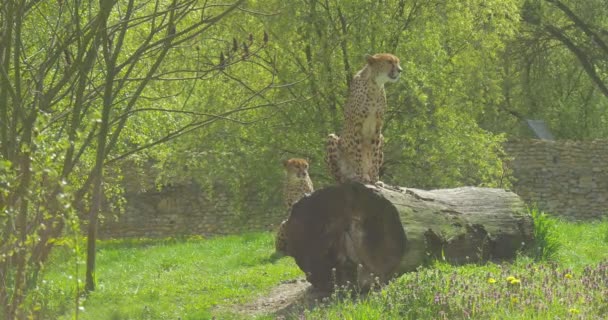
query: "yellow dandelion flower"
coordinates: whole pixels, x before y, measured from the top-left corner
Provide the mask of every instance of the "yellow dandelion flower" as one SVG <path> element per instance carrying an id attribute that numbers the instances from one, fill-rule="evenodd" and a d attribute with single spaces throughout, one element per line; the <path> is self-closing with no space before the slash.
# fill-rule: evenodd
<path id="1" fill-rule="evenodd" d="M 518 279 L 515 278 L 513 279 L 509 282 L 511 285 L 517 285 L 521 283 L 522 282 Z"/>
<path id="2" fill-rule="evenodd" d="M 573 277 L 572 274 L 568 273 L 566 274 L 565 275 L 566 280 L 567 279 L 571 279 Z"/>
<path id="3" fill-rule="evenodd" d="M 577 314 L 581 312 L 577 309 L 575 308 L 570 308 L 569 311 L 571 314 Z"/>
<path id="4" fill-rule="evenodd" d="M 510 276 L 506 278 L 507 282 L 511 282 L 512 280 L 517 279 L 515 277 L 511 276 Z"/>
<path id="5" fill-rule="evenodd" d="M 511 299 L 511 303 L 517 303 L 518 302 L 518 298 L 516 297 L 512 297 Z"/>
<path id="6" fill-rule="evenodd" d="M 490 284 L 492 284 L 496 283 L 496 279 L 492 278 L 488 278 L 487 282 Z"/>

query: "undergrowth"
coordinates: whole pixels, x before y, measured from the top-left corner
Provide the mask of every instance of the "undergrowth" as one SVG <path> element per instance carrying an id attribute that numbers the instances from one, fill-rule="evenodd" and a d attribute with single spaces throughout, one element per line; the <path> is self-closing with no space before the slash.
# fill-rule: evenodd
<path id="1" fill-rule="evenodd" d="M 606 299 L 608 291 L 608 260 L 578 271 L 561 267 L 557 263 L 536 264 L 530 259 L 523 259 L 512 265 L 487 264 L 482 266 L 471 265 L 456 267 L 440 263 L 400 277 L 381 289 L 366 296 L 348 299 L 338 293 L 334 294 L 330 302 L 310 311 L 291 315 L 294 320 L 303 316 L 307 319 L 573 319 L 605 319 L 608 314 L 608 306 Z"/>
<path id="2" fill-rule="evenodd" d="M 322 303 L 312 310 L 291 314 L 289 318 L 324 319 L 562 319 L 608 319 L 608 243 L 605 239 L 608 228 L 608 221 L 587 223 L 565 222 L 534 210 L 536 246 L 528 255 L 521 255 L 512 263 L 488 263 L 475 265 L 453 266 L 440 262 L 404 275 L 366 296 L 358 296 L 353 299 L 344 297 L 349 288 L 340 288 L 328 302 Z"/>
<path id="3" fill-rule="evenodd" d="M 534 231 L 535 245 L 532 251 L 532 255 L 535 259 L 540 261 L 547 260 L 553 260 L 556 256 L 560 248 L 559 234 L 557 232 L 556 226 L 557 220 L 542 212 L 535 208 L 529 211 L 534 221 Z"/>

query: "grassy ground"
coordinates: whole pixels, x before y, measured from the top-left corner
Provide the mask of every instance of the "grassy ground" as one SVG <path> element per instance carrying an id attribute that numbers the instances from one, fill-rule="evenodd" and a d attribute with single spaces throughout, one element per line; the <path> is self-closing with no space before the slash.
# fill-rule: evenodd
<path id="1" fill-rule="evenodd" d="M 273 247 L 273 237 L 269 232 L 208 239 L 198 238 L 163 240 L 100 241 L 97 259 L 97 290 L 84 301 L 80 301 L 78 319 L 209 319 L 216 306 L 228 306 L 246 301 L 253 296 L 262 294 L 282 281 L 299 277 L 301 273 L 291 258 L 284 258 L 277 260 L 272 258 Z M 40 305 L 45 318 L 55 318 L 72 319 L 76 314 L 74 289 L 75 285 L 75 263 L 67 252 L 59 250 L 53 258 L 51 269 L 46 273 L 44 283 L 39 291 L 41 295 L 47 296 L 46 303 Z M 220 315 L 219 320 L 228 316 Z"/>
<path id="2" fill-rule="evenodd" d="M 552 261 L 536 262 L 531 257 L 521 256 L 512 264 L 502 264 L 468 265 L 456 267 L 441 263 L 414 273 L 406 274 L 379 290 L 362 298 L 345 298 L 345 290 L 341 289 L 324 305 L 309 312 L 304 312 L 303 316 L 310 319 L 539 319 L 608 319 L 608 221 L 601 223 L 577 223 L 557 222 L 551 234 L 560 245 Z"/>
<path id="3" fill-rule="evenodd" d="M 270 232 L 208 239 L 194 238 L 187 239 L 102 241 L 99 245 L 97 277 L 98 289 L 85 300 L 76 301 L 74 291 L 76 284 L 76 264 L 71 251 L 56 250 L 34 302 L 43 318 L 73 319 L 77 311 L 79 319 L 203 319 L 249 318 L 219 312 L 228 306 L 249 301 L 267 292 L 282 281 L 303 276 L 291 258 L 272 259 L 273 239 Z M 346 299 L 343 292 L 310 311 L 290 315 L 295 318 L 320 319 L 577 319 L 608 319 L 608 221 L 600 223 L 577 223 L 557 222 L 553 233 L 561 246 L 551 262 L 536 262 L 531 258 L 522 255 L 513 264 L 492 264 L 454 267 L 440 263 L 403 276 L 364 298 Z M 78 273 L 82 275 L 83 265 L 78 265 Z"/>

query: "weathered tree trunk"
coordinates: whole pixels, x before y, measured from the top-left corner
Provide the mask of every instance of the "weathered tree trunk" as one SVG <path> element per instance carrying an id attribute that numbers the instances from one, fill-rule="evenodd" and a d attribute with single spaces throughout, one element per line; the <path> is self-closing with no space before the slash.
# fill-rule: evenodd
<path id="1" fill-rule="evenodd" d="M 517 252 L 533 244 L 533 221 L 519 197 L 514 193 L 499 189 L 469 187 L 428 191 L 394 187 L 382 188 L 354 183 L 350 183 L 318 190 L 294 205 L 286 227 L 288 251 L 313 285 L 321 290 L 331 290 L 334 284 L 357 283 L 364 289 L 377 280 L 384 282 L 395 276 L 413 270 L 431 260 L 438 258 L 456 264 L 489 260 L 499 260 L 515 258 Z"/>

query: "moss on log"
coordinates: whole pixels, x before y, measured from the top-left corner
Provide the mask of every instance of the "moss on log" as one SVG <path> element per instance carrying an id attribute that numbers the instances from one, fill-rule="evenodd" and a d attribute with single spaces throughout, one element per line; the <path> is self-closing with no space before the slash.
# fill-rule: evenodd
<path id="1" fill-rule="evenodd" d="M 383 282 L 397 275 L 412 271 L 434 259 L 443 259 L 454 264 L 492 260 L 513 259 L 520 250 L 533 244 L 533 222 L 522 201 L 515 193 L 499 189 L 468 187 L 427 191 L 423 190 L 397 187 L 378 187 L 356 183 L 348 183 L 319 190 L 295 204 L 286 225 L 288 250 L 314 287 L 324 290 L 331 290 L 334 284 L 357 283 L 364 289 L 369 287 L 376 277 Z"/>

